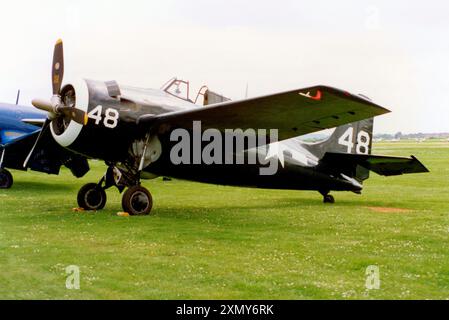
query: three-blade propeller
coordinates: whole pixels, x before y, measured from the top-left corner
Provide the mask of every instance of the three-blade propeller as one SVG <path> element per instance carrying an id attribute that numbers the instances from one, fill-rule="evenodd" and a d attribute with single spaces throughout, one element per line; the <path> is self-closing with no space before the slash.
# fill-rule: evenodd
<path id="1" fill-rule="evenodd" d="M 34 99 L 31 104 L 38 109 L 48 112 L 48 116 L 34 144 L 23 165 L 25 169 L 42 135 L 48 128 L 52 120 L 54 120 L 61 117 L 69 122 L 73 121 L 82 125 L 86 125 L 88 118 L 85 112 L 77 108 L 66 106 L 63 101 L 61 95 L 61 90 L 64 73 L 64 62 L 63 43 L 60 38 L 55 45 L 53 54 L 52 73 L 52 86 L 53 94 L 51 101 L 47 101 L 39 99 Z"/>

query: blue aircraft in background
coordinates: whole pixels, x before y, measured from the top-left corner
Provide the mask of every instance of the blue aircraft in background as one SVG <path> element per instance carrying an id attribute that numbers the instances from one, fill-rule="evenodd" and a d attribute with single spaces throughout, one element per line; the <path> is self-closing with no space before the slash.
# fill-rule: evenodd
<path id="1" fill-rule="evenodd" d="M 24 164 L 40 133 L 42 125 L 45 123 L 47 116 L 45 112 L 41 112 L 31 107 L 4 103 L 0 103 L 0 189 L 10 188 L 13 183 L 13 178 L 10 172 L 5 168 L 20 170 L 25 170 L 29 169 L 50 174 L 59 174 L 61 165 L 68 167 L 76 177 L 82 177 L 89 169 L 87 161 L 84 157 L 77 155 L 60 147 L 53 139 L 50 132 L 42 132 L 41 137 L 25 167 Z"/>
<path id="2" fill-rule="evenodd" d="M 43 112 L 37 112 L 32 109 L 34 108 L 22 106 L 7 104 L 0 104 L 0 145 L 5 145 L 25 135 L 30 134 L 40 129 L 41 125 L 45 122 L 46 116 Z"/>

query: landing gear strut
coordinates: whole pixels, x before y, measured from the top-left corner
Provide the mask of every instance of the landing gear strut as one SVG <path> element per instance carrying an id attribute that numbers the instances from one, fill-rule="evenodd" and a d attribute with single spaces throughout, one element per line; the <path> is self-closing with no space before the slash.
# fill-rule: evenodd
<path id="1" fill-rule="evenodd" d="M 104 209 L 107 199 L 105 190 L 106 190 L 113 186 L 117 187 L 117 188 L 121 194 L 127 186 L 129 188 L 123 193 L 122 202 L 123 210 L 131 215 L 148 215 L 151 213 L 153 202 L 151 194 L 147 189 L 140 185 L 140 180 L 137 175 L 133 175 L 127 174 L 116 167 L 110 165 L 104 177 L 100 180 L 98 184 L 92 183 L 87 184 L 80 189 L 77 200 L 80 207 L 86 210 L 94 211 Z"/>
<path id="2" fill-rule="evenodd" d="M 0 189 L 10 189 L 13 183 L 13 178 L 11 174 L 8 170 L 4 169 L 0 169 Z"/>
<path id="3" fill-rule="evenodd" d="M 335 200 L 333 196 L 329 194 L 329 191 L 320 191 L 320 192 L 323 196 L 323 203 L 335 204 Z"/>

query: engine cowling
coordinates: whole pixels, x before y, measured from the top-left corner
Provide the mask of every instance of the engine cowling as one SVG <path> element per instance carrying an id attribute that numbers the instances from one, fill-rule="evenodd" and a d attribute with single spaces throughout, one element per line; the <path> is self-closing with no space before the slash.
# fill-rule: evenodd
<path id="1" fill-rule="evenodd" d="M 119 97 L 110 97 L 106 82 L 87 80 L 71 82 L 64 85 L 61 91 L 61 98 L 63 103 L 67 106 L 80 109 L 88 114 L 88 120 L 86 126 L 72 121 L 68 121 L 62 117 L 54 119 L 51 124 L 51 132 L 56 141 L 62 146 L 90 158 L 106 160 L 107 161 L 120 161 L 127 157 L 129 146 L 135 138 L 135 120 L 126 109 L 126 105 L 121 101 Z"/>

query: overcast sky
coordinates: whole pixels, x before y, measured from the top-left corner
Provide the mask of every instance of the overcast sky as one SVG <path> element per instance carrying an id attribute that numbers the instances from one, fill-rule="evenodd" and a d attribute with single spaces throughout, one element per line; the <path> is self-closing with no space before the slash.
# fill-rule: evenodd
<path id="1" fill-rule="evenodd" d="M 374 101 L 392 110 L 391 114 L 379 117 L 375 126 L 376 132 L 449 132 L 449 3 L 445 1 L 374 1 L 352 0 L 328 1 L 247 1 L 179 0 L 75 1 L 55 0 L 27 1 L 15 0 L 2 3 L 0 14 L 0 101 L 13 102 L 18 88 L 22 90 L 21 104 L 29 104 L 33 97 L 48 97 L 51 91 L 50 74 L 53 45 L 59 36 L 64 40 L 66 77 L 117 81 L 136 86 L 159 88 L 164 82 L 173 76 L 190 80 L 195 89 L 206 83 L 210 88 L 234 99 L 244 98 L 246 85 L 249 84 L 249 95 L 254 96 L 319 84 L 329 85 L 368 96 Z"/>

